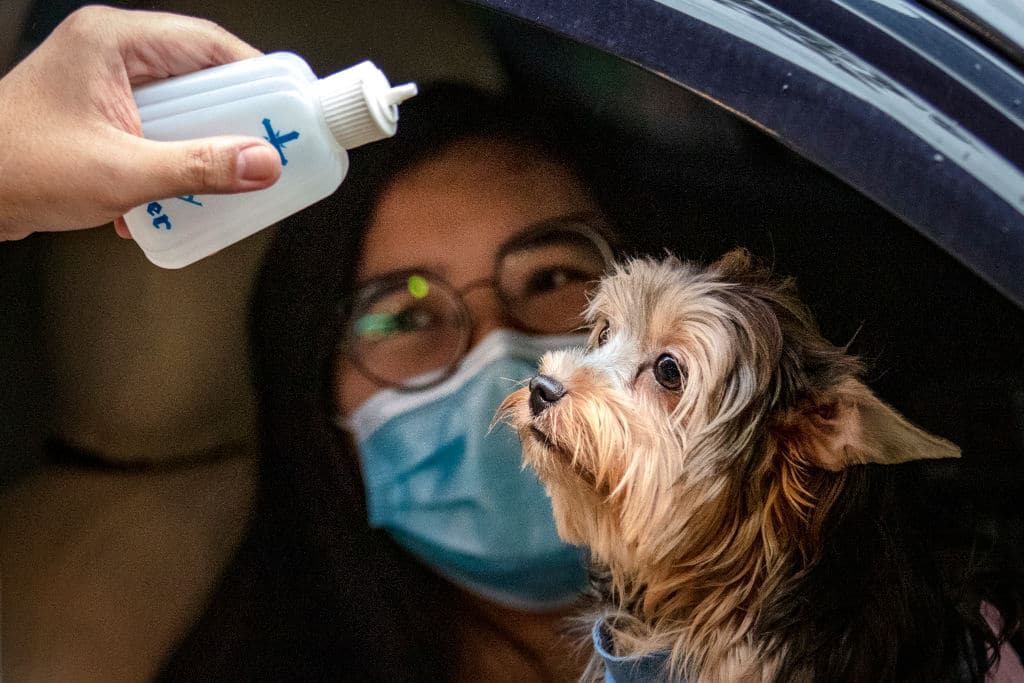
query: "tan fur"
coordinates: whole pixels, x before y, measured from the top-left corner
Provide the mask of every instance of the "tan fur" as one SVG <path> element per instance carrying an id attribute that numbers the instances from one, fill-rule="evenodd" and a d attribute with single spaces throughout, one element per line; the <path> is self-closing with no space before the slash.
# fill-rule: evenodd
<path id="1" fill-rule="evenodd" d="M 589 545 L 596 561 L 609 569 L 616 605 L 613 634 L 617 655 L 637 655 L 669 649 L 671 672 L 694 681 L 771 680 L 784 645 L 759 642 L 752 628 L 762 607 L 784 580 L 814 562 L 828 511 L 843 489 L 844 467 L 865 462 L 889 463 L 924 457 L 953 457 L 960 452 L 953 445 L 916 428 L 872 395 L 857 378 L 860 364 L 822 338 L 790 282 L 774 279 L 739 249 L 706 270 L 673 259 L 628 261 L 603 281 L 586 313 L 594 329 L 588 348 L 546 354 L 539 372 L 559 380 L 567 390 L 565 396 L 535 417 L 529 409 L 529 388 L 508 396 L 499 414 L 520 432 L 526 463 L 535 468 L 549 490 L 560 535 L 571 542 Z M 681 388 L 672 392 L 659 385 L 651 368 L 664 352 L 677 359 L 686 372 Z"/>

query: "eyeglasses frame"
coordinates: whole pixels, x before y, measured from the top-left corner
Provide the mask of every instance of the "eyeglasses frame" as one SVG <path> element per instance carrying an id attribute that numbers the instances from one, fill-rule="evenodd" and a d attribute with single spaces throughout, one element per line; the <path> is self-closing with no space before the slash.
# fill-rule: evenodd
<path id="1" fill-rule="evenodd" d="M 465 301 L 465 293 L 489 284 L 497 296 L 503 313 L 517 324 L 520 331 L 537 334 L 541 331 L 524 323 L 513 313 L 514 308 L 506 294 L 498 285 L 498 271 L 506 255 L 546 232 L 564 231 L 580 233 L 596 246 L 602 258 L 605 272 L 614 264 L 614 234 L 602 217 L 594 212 L 582 212 L 545 220 L 529 226 L 501 245 L 494 261 L 494 271 L 491 276 L 472 281 L 461 288 L 456 288 L 443 277 L 427 268 L 406 268 L 377 275 L 356 287 L 354 295 L 342 302 L 341 311 L 345 321 L 337 347 L 339 356 L 347 359 L 359 373 L 382 388 L 388 388 L 404 392 L 422 391 L 441 383 L 454 374 L 469 350 L 472 337 L 472 315 Z M 412 275 L 427 276 L 432 284 L 442 286 L 448 290 L 457 306 L 458 323 L 465 332 L 454 361 L 444 368 L 444 372 L 426 384 L 412 386 L 381 377 L 369 369 L 350 349 L 355 313 L 385 292 L 400 288 Z"/>

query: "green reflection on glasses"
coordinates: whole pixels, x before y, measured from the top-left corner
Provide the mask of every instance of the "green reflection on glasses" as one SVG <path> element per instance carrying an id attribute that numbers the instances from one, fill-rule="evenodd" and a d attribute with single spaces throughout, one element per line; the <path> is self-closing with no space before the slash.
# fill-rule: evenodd
<path id="1" fill-rule="evenodd" d="M 363 335 L 385 335 L 396 331 L 400 329 L 402 325 L 401 316 L 390 313 L 374 313 L 361 316 L 355 326 L 358 334 Z"/>
<path id="2" fill-rule="evenodd" d="M 427 296 L 429 292 L 429 285 L 426 279 L 419 275 L 413 275 L 408 278 L 407 288 L 412 298 L 421 299 Z"/>

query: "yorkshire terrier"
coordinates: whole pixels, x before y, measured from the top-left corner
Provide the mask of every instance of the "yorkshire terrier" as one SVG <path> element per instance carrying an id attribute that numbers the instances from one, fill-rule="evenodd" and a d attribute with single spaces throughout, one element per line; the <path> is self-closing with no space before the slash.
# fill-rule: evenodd
<path id="1" fill-rule="evenodd" d="M 733 250 L 707 269 L 677 260 L 631 260 L 603 279 L 585 313 L 593 330 L 586 348 L 551 352 L 542 357 L 538 376 L 506 399 L 498 415 L 519 432 L 526 461 L 547 485 L 560 535 L 569 542 L 590 546 L 602 599 L 592 616 L 601 626 L 600 637 L 612 655 L 638 661 L 646 655 L 659 656 L 657 679 L 711 682 L 941 680 L 980 679 L 1013 623 L 994 626 L 982 616 L 987 606 L 922 549 L 927 539 L 904 532 L 886 466 L 922 459 L 958 458 L 959 447 L 916 427 L 873 394 L 861 380 L 862 363 L 824 338 L 789 280 L 776 278 L 744 250 Z M 605 663 L 595 654 L 585 677 L 602 678 Z"/>

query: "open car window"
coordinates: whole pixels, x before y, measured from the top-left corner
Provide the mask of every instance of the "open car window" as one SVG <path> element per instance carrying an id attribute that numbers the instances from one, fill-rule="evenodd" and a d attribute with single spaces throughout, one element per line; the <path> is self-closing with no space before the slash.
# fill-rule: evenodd
<path id="1" fill-rule="evenodd" d="M 1024 283 L 1016 266 L 1024 255 L 1024 125 L 1024 76 L 999 53 L 912 2 L 817 2 L 813 8 L 797 2 L 632 2 L 627 9 L 610 3 L 527 2 L 483 2 L 652 70 L 733 111 L 802 156 L 839 177 L 903 219 L 1019 303 L 1024 302 Z"/>
<path id="2" fill-rule="evenodd" d="M 899 0 L 814 3 L 739 1 L 636 0 L 627 4 L 480 0 L 513 79 L 541 84 L 553 96 L 568 98 L 588 114 L 616 121 L 625 137 L 608 143 L 608 153 L 629 165 L 614 184 L 626 209 L 619 222 L 651 251 L 668 248 L 685 256 L 708 259 L 741 244 L 795 278 L 830 340 L 846 344 L 867 362 L 869 383 L 913 419 L 961 444 L 969 467 L 953 480 L 937 468 L 928 475 L 984 527 L 1021 546 L 1024 530 L 1017 502 L 1024 489 L 1024 313 L 1024 71 L 998 46 L 920 4 Z"/>

